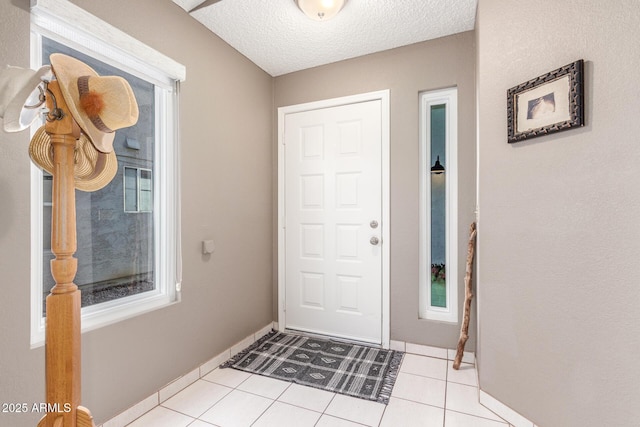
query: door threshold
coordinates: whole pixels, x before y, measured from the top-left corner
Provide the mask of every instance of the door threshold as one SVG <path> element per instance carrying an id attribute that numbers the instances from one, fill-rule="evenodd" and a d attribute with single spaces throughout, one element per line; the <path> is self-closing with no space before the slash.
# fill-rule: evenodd
<path id="1" fill-rule="evenodd" d="M 312 338 L 325 339 L 330 339 L 334 341 L 346 343 L 351 343 L 374 348 L 383 348 L 381 343 L 363 340 L 351 337 L 338 336 L 325 333 L 295 329 L 290 328 L 286 327 L 282 332 L 286 333 L 295 334 Z"/>

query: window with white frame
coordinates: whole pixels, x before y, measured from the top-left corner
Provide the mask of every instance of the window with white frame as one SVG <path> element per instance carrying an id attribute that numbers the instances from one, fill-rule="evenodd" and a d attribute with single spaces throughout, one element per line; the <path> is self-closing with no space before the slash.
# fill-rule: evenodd
<path id="1" fill-rule="evenodd" d="M 458 313 L 457 234 L 457 88 L 446 89 L 420 93 L 420 244 L 419 313 L 421 318 L 454 323 L 458 323 Z"/>
<path id="2" fill-rule="evenodd" d="M 82 292 L 82 331 L 95 328 L 174 303 L 178 300 L 180 283 L 178 170 L 177 111 L 177 92 L 179 81 L 184 79 L 184 67 L 107 24 L 65 0 L 37 0 L 32 8 L 31 25 L 32 69 L 48 64 L 50 53 L 63 53 L 83 61 L 101 75 L 117 75 L 126 79 L 132 88 L 139 107 L 139 122 L 132 127 L 118 130 L 113 145 L 122 179 L 115 178 L 104 188 L 95 192 L 76 191 L 77 248 L 78 270 L 74 281 Z M 36 347 L 44 342 L 45 299 L 54 283 L 48 262 L 54 257 L 50 249 L 51 219 L 51 177 L 34 166 L 32 172 L 32 261 L 31 344 Z M 130 215 L 129 212 L 145 212 L 145 215 Z"/>

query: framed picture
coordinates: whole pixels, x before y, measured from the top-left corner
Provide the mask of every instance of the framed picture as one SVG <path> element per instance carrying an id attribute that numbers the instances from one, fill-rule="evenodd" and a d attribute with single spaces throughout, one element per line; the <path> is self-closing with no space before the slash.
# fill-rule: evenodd
<path id="1" fill-rule="evenodd" d="M 508 143 L 513 143 L 584 125 L 584 70 L 583 60 L 579 60 L 572 63 L 516 86 L 507 91 L 508 135 Z"/>

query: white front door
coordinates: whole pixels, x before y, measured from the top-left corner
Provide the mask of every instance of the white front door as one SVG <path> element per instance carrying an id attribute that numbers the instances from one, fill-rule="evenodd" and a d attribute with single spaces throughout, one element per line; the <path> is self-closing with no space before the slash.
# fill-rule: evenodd
<path id="1" fill-rule="evenodd" d="M 284 118 L 284 178 L 285 310 L 286 328 L 382 344 L 382 257 L 382 230 L 389 225 L 383 223 L 382 194 L 382 102 L 380 99 L 286 114 Z"/>

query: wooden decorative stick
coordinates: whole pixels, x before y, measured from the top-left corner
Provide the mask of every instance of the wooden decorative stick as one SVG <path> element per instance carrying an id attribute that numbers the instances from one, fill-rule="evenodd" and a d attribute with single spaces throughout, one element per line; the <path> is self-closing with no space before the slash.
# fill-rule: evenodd
<path id="1" fill-rule="evenodd" d="M 79 406 L 81 395 L 81 301 L 79 288 L 73 283 L 77 270 L 77 259 L 73 257 L 77 249 L 74 168 L 74 153 L 77 139 L 81 131 L 71 116 L 57 82 L 53 81 L 48 84 L 47 106 L 51 112 L 55 106 L 66 114 L 61 120 L 47 121 L 45 130 L 49 134 L 53 148 L 52 220 L 51 249 L 55 256 L 51 263 L 51 272 L 56 283 L 46 301 L 46 333 L 45 337 L 46 377 L 46 398 L 49 412 L 38 422 L 38 427 L 61 427 L 94 426 L 89 411 Z"/>
<path id="2" fill-rule="evenodd" d="M 476 224 L 474 221 L 470 227 L 470 235 L 468 245 L 468 251 L 466 264 L 465 285 L 465 296 L 464 315 L 456 354 L 453 365 L 454 369 L 458 370 L 460 366 L 463 356 L 465 344 L 468 339 L 468 333 L 470 318 L 471 303 L 473 298 L 472 285 L 472 275 L 475 246 L 476 237 L 477 235 Z"/>

